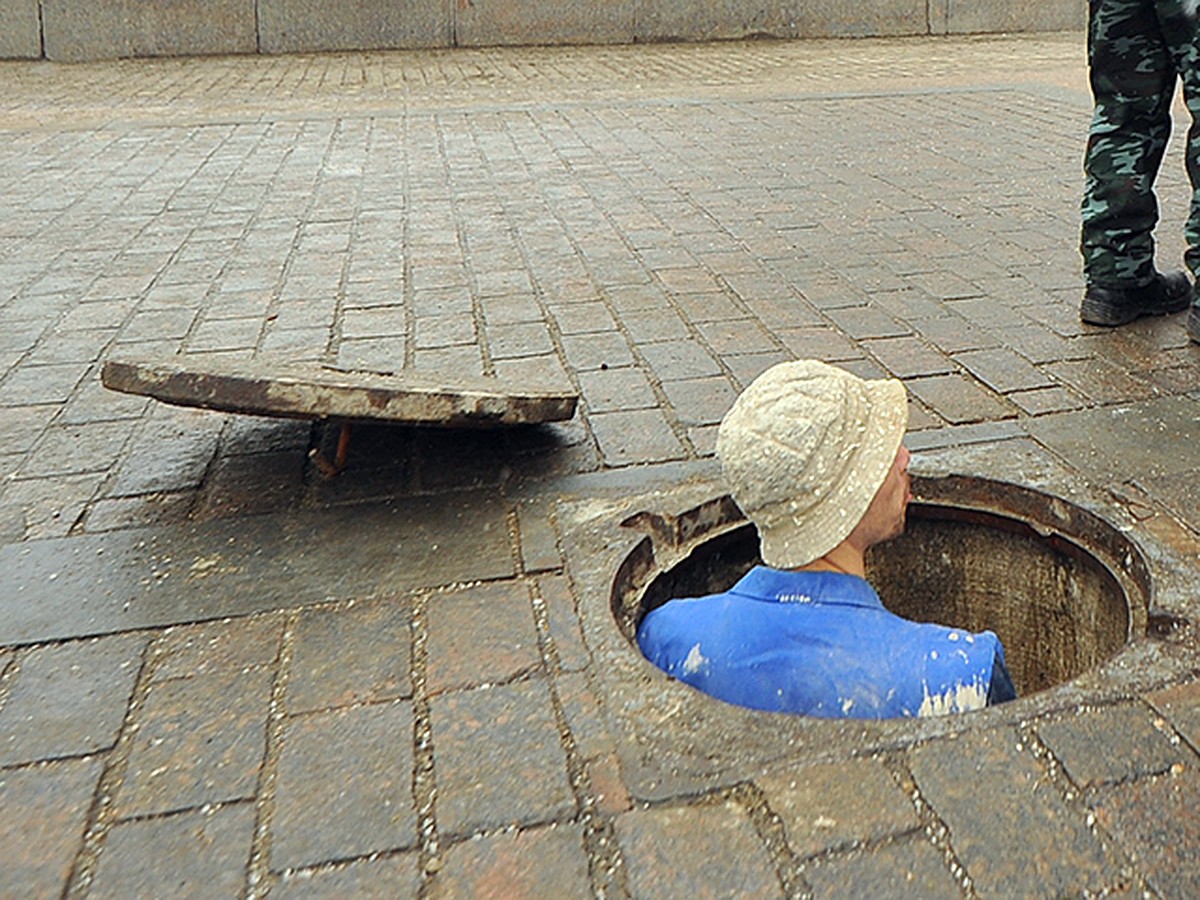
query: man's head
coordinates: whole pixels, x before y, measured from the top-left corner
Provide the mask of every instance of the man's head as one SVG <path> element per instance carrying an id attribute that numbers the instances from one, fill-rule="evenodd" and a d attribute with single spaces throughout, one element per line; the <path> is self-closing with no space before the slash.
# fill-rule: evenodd
<path id="1" fill-rule="evenodd" d="M 740 395 L 720 425 L 717 448 L 724 475 L 735 501 L 760 532 L 763 562 L 778 569 L 798 568 L 823 556 L 855 532 L 870 508 L 892 516 L 899 505 L 899 528 L 903 528 L 903 503 L 907 501 L 906 453 L 900 451 L 907 420 L 905 387 L 897 380 L 866 380 L 818 361 L 802 360 L 776 365 L 761 375 Z M 875 502 L 876 494 L 897 495 Z"/>

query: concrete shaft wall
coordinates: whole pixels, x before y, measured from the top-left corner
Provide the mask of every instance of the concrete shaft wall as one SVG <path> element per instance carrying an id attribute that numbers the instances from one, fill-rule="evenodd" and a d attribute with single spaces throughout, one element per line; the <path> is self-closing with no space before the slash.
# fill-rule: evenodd
<path id="1" fill-rule="evenodd" d="M 813 0 L 341 0 L 336 4 L 317 0 L 89 0 L 0 0 L 0 57 L 80 61 L 126 57 L 450 47 L 459 46 L 628 43 L 672 40 L 695 41 L 762 36 L 783 38 L 884 36 L 1075 30 L 1085 26 L 1085 0 Z"/>

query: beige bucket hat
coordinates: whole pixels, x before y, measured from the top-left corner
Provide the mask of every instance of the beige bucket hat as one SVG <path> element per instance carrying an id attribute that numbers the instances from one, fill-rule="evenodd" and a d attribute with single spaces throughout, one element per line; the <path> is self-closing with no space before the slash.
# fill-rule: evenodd
<path id="1" fill-rule="evenodd" d="M 763 562 L 777 569 L 797 568 L 819 558 L 842 542 L 858 524 L 889 471 L 904 435 L 908 414 L 905 388 L 898 379 L 864 380 L 841 369 L 812 359 L 778 364 L 760 375 L 737 399 L 719 426 L 717 450 L 725 479 L 736 503 L 759 530 Z"/>

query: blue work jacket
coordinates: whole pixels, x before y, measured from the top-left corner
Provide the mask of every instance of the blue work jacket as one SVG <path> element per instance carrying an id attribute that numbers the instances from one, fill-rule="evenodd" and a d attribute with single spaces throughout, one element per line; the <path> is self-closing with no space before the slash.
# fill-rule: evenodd
<path id="1" fill-rule="evenodd" d="M 1005 664 L 1001 643 L 993 632 L 973 633 L 960 629 L 908 621 L 887 610 L 872 587 L 862 578 L 838 573 L 781 571 L 758 565 L 726 592 L 703 597 L 671 600 L 648 614 L 638 629 L 637 640 L 644 655 L 667 674 L 723 701 L 757 709 L 829 717 L 878 718 L 937 715 L 977 709 L 1015 696 Z"/>

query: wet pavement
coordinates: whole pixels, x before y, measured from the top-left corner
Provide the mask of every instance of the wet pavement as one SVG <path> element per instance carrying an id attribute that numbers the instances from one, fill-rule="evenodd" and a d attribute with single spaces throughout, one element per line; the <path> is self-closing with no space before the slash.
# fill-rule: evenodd
<path id="1" fill-rule="evenodd" d="M 1199 358 L 1178 315 L 1106 331 L 1079 324 L 1078 196 L 1089 107 L 1081 35 L 130 61 L 78 66 L 0 63 L 0 426 L 0 896 L 915 896 L 1195 895 L 1200 887 L 1200 667 L 1193 630 L 1200 525 Z M 658 676 L 619 636 L 607 592 L 644 530 L 618 524 L 639 511 L 672 515 L 721 494 L 713 456 L 716 425 L 738 390 L 771 363 L 814 355 L 864 374 L 895 374 L 910 387 L 916 472 L 963 472 L 1033 484 L 1103 517 L 1145 549 L 1157 630 L 1090 675 L 1003 708 L 950 720 L 856 726 L 778 718 L 711 704 Z M 184 352 L 232 364 L 254 359 L 549 384 L 582 397 L 571 422 L 494 431 L 356 427 L 344 473 L 327 479 L 311 459 L 338 443 L 335 426 L 183 409 L 104 390 L 98 376 L 106 358 Z M 1187 192 L 1177 141 L 1160 177 L 1162 265 L 1178 265 Z"/>

